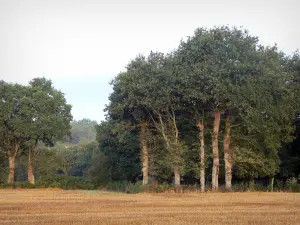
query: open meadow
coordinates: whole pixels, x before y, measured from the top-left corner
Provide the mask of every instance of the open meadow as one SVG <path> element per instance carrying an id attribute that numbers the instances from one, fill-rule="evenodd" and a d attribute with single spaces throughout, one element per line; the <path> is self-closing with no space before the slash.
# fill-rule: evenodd
<path id="1" fill-rule="evenodd" d="M 2 189 L 0 192 L 0 224 L 116 224 L 265 224 L 300 224 L 300 194 L 290 193 L 220 193 L 190 194 L 174 194 L 170 193 L 156 194 L 126 194 L 97 191 L 83 191 L 79 190 L 73 191 L 42 189 Z"/>

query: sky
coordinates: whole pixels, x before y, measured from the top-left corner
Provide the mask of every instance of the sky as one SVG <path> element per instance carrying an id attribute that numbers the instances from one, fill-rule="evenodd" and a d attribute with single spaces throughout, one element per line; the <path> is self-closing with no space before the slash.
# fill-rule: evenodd
<path id="1" fill-rule="evenodd" d="M 167 53 L 179 46 L 180 40 L 192 35 L 195 29 L 199 27 L 209 28 L 222 25 L 241 26 L 250 31 L 251 35 L 258 36 L 262 44 L 269 45 L 277 43 L 280 49 L 289 54 L 300 48 L 300 18 L 298 12 L 300 4 L 297 0 L 287 0 L 283 1 L 273 0 L 257 1 L 229 0 L 223 1 L 209 0 L 186 0 L 182 1 L 158 0 L 113 0 L 107 1 L 95 0 L 0 0 L 0 80 L 25 84 L 34 77 L 45 77 L 52 80 L 56 88 L 64 92 L 68 103 L 73 106 L 72 111 L 74 119 L 88 118 L 99 122 L 105 119 L 104 106 L 109 103 L 108 97 L 112 90 L 109 83 L 119 72 L 124 70 L 126 64 L 138 54 L 148 54 L 151 50 Z"/>

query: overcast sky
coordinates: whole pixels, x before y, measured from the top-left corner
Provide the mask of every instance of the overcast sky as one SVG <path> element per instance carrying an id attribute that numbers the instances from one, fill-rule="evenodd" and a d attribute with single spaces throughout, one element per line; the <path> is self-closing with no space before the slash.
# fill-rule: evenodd
<path id="1" fill-rule="evenodd" d="M 88 118 L 100 121 L 104 119 L 103 106 L 108 103 L 108 96 L 111 91 L 109 81 L 123 69 L 130 59 L 141 53 L 147 54 L 151 50 L 155 51 L 168 52 L 177 47 L 181 39 L 192 34 L 197 27 L 211 27 L 218 25 L 242 26 L 250 31 L 252 35 L 258 36 L 262 44 L 269 45 L 277 43 L 280 48 L 288 54 L 300 47 L 299 11 L 300 5 L 297 0 L 289 0 L 281 1 L 271 0 L 259 1 L 255 0 L 247 1 L 230 0 L 222 1 L 206 0 L 162 1 L 156 0 L 148 1 L 138 0 L 134 1 L 68 0 L 0 0 L 0 79 L 7 81 L 26 84 L 31 78 L 44 76 L 53 80 L 55 87 L 66 93 L 67 101 L 74 106 L 72 112 L 75 119 Z"/>

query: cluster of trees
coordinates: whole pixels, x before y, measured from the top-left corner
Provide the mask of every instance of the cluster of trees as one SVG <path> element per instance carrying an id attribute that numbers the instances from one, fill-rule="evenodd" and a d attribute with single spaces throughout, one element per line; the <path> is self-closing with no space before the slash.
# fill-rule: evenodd
<path id="1" fill-rule="evenodd" d="M 71 136 L 66 136 L 55 142 L 55 145 L 51 146 L 47 146 L 41 141 L 39 141 L 36 147 L 37 154 L 34 155 L 34 173 L 36 184 L 34 185 L 61 185 L 57 182 L 62 182 L 63 179 L 68 179 L 73 182 L 72 185 L 81 180 L 70 180 L 69 177 L 77 177 L 88 181 L 98 177 L 98 172 L 93 172 L 97 166 L 100 159 L 98 144 L 95 139 L 96 133 L 96 126 L 97 122 L 87 119 L 77 120 L 75 120 L 70 123 L 71 127 L 70 132 Z M 28 181 L 28 159 L 29 155 L 26 149 L 16 158 L 15 165 L 15 172 L 14 181 L 20 183 Z M 7 174 L 8 161 L 4 154 L 0 154 L 0 178 L 0 182 L 6 182 Z"/>
<path id="2" fill-rule="evenodd" d="M 42 142 L 44 146 L 53 146 L 57 141 L 61 140 L 66 136 L 70 136 L 70 121 L 72 120 L 71 109 L 71 105 L 67 104 L 63 93 L 53 87 L 52 82 L 44 78 L 35 78 L 26 85 L 13 84 L 0 81 L 0 141 L 1 161 L 5 163 L 8 158 L 8 184 L 13 184 L 15 179 L 15 164 L 17 156 L 26 155 L 28 159 L 27 168 L 27 178 L 29 183 L 35 183 L 35 164 L 39 151 L 38 144 Z"/>
<path id="3" fill-rule="evenodd" d="M 55 178 L 54 184 L 62 180 L 77 177 L 71 181 L 79 182 L 78 177 L 95 185 L 118 181 L 138 182 L 142 179 L 142 184 L 146 185 L 151 182 L 172 182 L 178 188 L 183 184 L 200 183 L 201 192 L 208 188 L 217 191 L 220 183 L 230 190 L 234 182 L 246 181 L 252 183 L 257 179 L 285 180 L 291 177 L 299 177 L 300 173 L 300 78 L 300 57 L 298 51 L 291 55 L 286 55 L 275 46 L 261 46 L 257 38 L 250 35 L 247 31 L 236 28 L 218 27 L 211 29 L 197 29 L 194 35 L 181 42 L 177 49 L 168 54 L 153 51 L 147 56 L 139 55 L 128 63 L 125 70 L 117 75 L 111 83 L 113 90 L 109 97 L 109 103 L 106 107 L 107 119 L 99 124 L 88 119 L 72 121 L 71 106 L 67 104 L 63 93 L 53 87 L 51 81 L 44 78 L 35 78 L 26 86 L 0 81 L 0 179 L 8 173 L 7 180 L 10 185 L 16 180 L 34 183 L 36 177 L 42 183 Z"/>
<path id="4" fill-rule="evenodd" d="M 212 191 L 218 191 L 220 181 L 224 182 L 227 189 L 231 189 L 233 175 L 238 179 L 248 179 L 252 181 L 258 177 L 274 177 L 294 155 L 294 167 L 287 170 L 294 175 L 299 175 L 299 116 L 300 57 L 297 51 L 290 56 L 283 53 L 275 46 L 264 46 L 259 44 L 258 38 L 250 35 L 247 31 L 236 28 L 217 27 L 212 29 L 197 29 L 193 35 L 180 43 L 179 47 L 169 54 L 152 52 L 147 56 L 139 55 L 128 63 L 125 71 L 120 73 L 112 82 L 113 90 L 109 98 L 110 102 L 106 108 L 108 118 L 97 127 L 97 139 L 100 144 L 100 148 L 107 160 L 98 166 L 106 170 L 106 177 L 111 180 L 118 179 L 137 180 L 142 173 L 143 184 L 148 184 L 150 178 L 169 181 L 173 178 L 173 182 L 177 188 L 181 183 L 191 179 L 200 179 L 201 191 L 205 190 L 207 180 L 211 183 Z"/>

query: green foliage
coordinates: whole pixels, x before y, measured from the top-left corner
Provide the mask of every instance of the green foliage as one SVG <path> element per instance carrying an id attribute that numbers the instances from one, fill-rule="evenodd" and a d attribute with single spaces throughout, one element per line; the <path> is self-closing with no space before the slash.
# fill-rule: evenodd
<path id="1" fill-rule="evenodd" d="M 274 190 L 298 191 L 299 183 L 288 178 L 300 176 L 300 141 L 299 105 L 300 83 L 300 60 L 299 51 L 288 57 L 275 46 L 266 46 L 260 45 L 257 37 L 250 35 L 248 31 L 232 27 L 223 26 L 210 29 L 199 28 L 170 54 L 152 52 L 147 56 L 139 55 L 128 63 L 125 70 L 111 82 L 113 90 L 109 97 L 109 103 L 106 107 L 107 120 L 99 124 L 88 119 L 71 122 L 71 106 L 67 104 L 63 93 L 52 86 L 52 82 L 44 78 L 35 78 L 26 86 L 0 81 L 0 181 L 7 178 L 7 157 L 22 156 L 17 160 L 16 177 L 20 180 L 24 180 L 27 164 L 23 162 L 24 155 L 31 152 L 36 144 L 41 151 L 35 154 L 35 172 L 39 186 L 52 187 L 60 187 L 65 189 L 80 188 L 95 188 L 94 183 L 109 190 L 131 193 L 146 191 L 170 191 L 174 188 L 171 184 L 175 168 L 179 168 L 183 186 L 181 191 L 197 191 L 199 187 L 195 183 L 199 177 L 199 132 L 197 124 L 202 123 L 205 128 L 204 133 L 206 160 L 206 178 L 210 177 L 212 153 L 210 144 L 212 140 L 213 116 L 215 112 L 221 112 L 221 122 L 218 145 L 223 146 L 224 130 L 224 117 L 229 118 L 231 127 L 230 142 L 233 153 L 233 179 L 239 178 L 241 182 L 233 186 L 233 191 L 265 191 L 273 189 L 259 180 L 276 177 Z M 150 180 L 157 180 L 164 183 L 154 187 L 150 185 L 140 186 L 142 149 L 146 144 L 148 151 Z M 219 174 L 224 176 L 222 160 Z M 145 132 L 141 132 L 141 124 L 146 125 Z M 27 187 L 25 183 L 17 183 L 18 186 Z M 288 179 L 286 183 L 279 181 Z M 54 145 L 54 148 L 45 148 Z"/>
<path id="2" fill-rule="evenodd" d="M 71 140 L 70 138 L 66 136 L 66 142 L 68 143 L 77 144 L 80 142 L 88 142 L 94 140 L 95 140 L 96 134 L 96 128 L 97 122 L 84 118 L 86 119 L 78 120 L 79 121 L 73 120 L 71 123 Z"/>
<path id="3" fill-rule="evenodd" d="M 161 193 L 166 192 L 170 189 L 170 185 L 166 182 L 163 183 L 158 185 L 156 192 Z"/>
<path id="4" fill-rule="evenodd" d="M 112 191 L 118 192 L 122 192 L 132 194 L 138 193 L 143 191 L 145 187 L 138 183 L 135 184 L 127 181 L 113 181 L 115 182 L 110 182 L 106 184 L 99 185 L 98 188 L 98 189 Z"/>
<path id="5" fill-rule="evenodd" d="M 298 181 L 295 177 L 291 177 L 293 178 L 289 178 L 286 182 L 285 188 L 287 191 L 294 192 L 300 192 L 300 185 Z"/>
<path id="6" fill-rule="evenodd" d="M 0 184 L 0 188 L 24 188 L 24 189 L 28 188 L 32 189 L 33 188 L 59 188 L 67 190 L 75 190 L 80 189 L 89 190 L 96 189 L 96 185 L 93 183 L 84 179 L 78 177 L 74 177 L 61 175 L 55 175 L 53 176 L 43 180 L 42 182 L 40 181 L 35 184 L 31 184 L 27 182 L 15 182 L 13 185 L 5 184 L 6 183 Z"/>
<path id="7" fill-rule="evenodd" d="M 212 118 L 213 112 L 218 111 L 230 117 L 232 127 L 231 144 L 231 149 L 237 149 L 234 157 L 234 173 L 240 177 L 257 177 L 274 176 L 278 170 L 279 160 L 277 153 L 283 143 L 292 141 L 294 127 L 291 122 L 299 108 L 299 103 L 296 103 L 295 92 L 299 89 L 297 85 L 299 73 L 299 56 L 296 52 L 292 57 L 288 57 L 278 50 L 277 46 L 266 47 L 259 44 L 258 38 L 250 35 L 249 31 L 223 26 L 210 29 L 197 29 L 193 36 L 182 42 L 176 50 L 168 55 L 151 52 L 148 57 L 139 55 L 127 65 L 126 70 L 118 75 L 112 82 L 114 92 L 110 96 L 110 103 L 107 110 L 110 119 L 115 123 L 121 125 L 125 121 L 129 120 L 136 125 L 141 118 L 146 119 L 154 131 L 152 137 L 147 138 L 150 149 L 150 174 L 160 178 L 170 178 L 172 174 L 172 166 L 180 165 L 182 174 L 188 174 L 189 177 L 198 176 L 199 164 L 197 129 L 194 123 L 202 121 L 205 125 L 205 136 L 206 144 L 211 142 L 209 135 L 212 127 Z M 221 122 L 220 140 L 223 134 L 223 123 Z M 118 129 L 118 133 L 123 133 L 122 129 Z M 208 153 L 208 160 L 212 155 Z M 207 144 L 206 149 L 211 147 Z"/>
<path id="8" fill-rule="evenodd" d="M 138 139 L 138 135 L 136 130 L 129 131 L 120 134 L 118 131 L 118 124 L 113 121 L 107 121 L 101 123 L 97 128 L 97 140 L 99 143 L 99 150 L 97 158 L 93 161 L 94 163 L 91 168 L 90 171 L 91 176 L 100 183 L 105 182 L 116 180 L 125 180 L 134 181 L 140 173 L 139 141 Z"/>
<path id="9" fill-rule="evenodd" d="M 276 155 L 272 157 L 272 151 L 271 153 L 248 149 L 240 149 L 235 149 L 234 159 L 233 157 L 234 165 L 234 170 L 236 175 L 241 178 L 254 177 L 259 178 L 257 177 L 274 176 L 276 171 L 277 171 L 278 165 L 277 160 L 278 160 Z"/>
<path id="10" fill-rule="evenodd" d="M 48 177 L 40 181 L 36 184 L 37 187 L 52 188 L 60 188 L 69 190 L 84 189 L 85 189 L 89 190 L 96 189 L 96 185 L 92 182 L 84 179 L 80 177 L 67 176 L 63 175 L 53 175 L 55 176 Z"/>
<path id="11" fill-rule="evenodd" d="M 55 89 L 52 85 L 51 81 L 44 78 L 36 78 L 29 82 L 30 84 L 29 88 L 30 92 L 28 97 L 33 113 L 30 118 L 26 118 L 31 122 L 29 137 L 35 142 L 37 140 L 43 141 L 46 145 L 53 146 L 54 143 L 59 140 L 62 140 L 65 135 L 70 135 L 70 121 L 72 120 L 71 109 L 71 105 L 67 104 L 64 95 L 61 91 Z"/>
<path id="12" fill-rule="evenodd" d="M 8 161 L 6 157 L 4 156 L 5 155 L 0 153 L 0 183 L 5 183 L 7 181 L 8 167 Z"/>
<path id="13" fill-rule="evenodd" d="M 21 146 L 25 145 L 30 139 L 30 126 L 31 126 L 33 110 L 30 104 L 30 100 L 27 96 L 30 89 L 26 87 L 16 84 L 9 84 L 1 81 L 0 84 L 0 124 L 0 148 L 1 152 L 8 156 L 15 156 L 20 154 L 21 150 Z"/>

